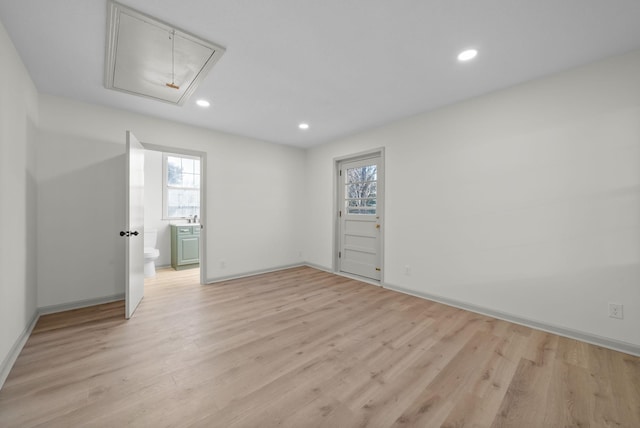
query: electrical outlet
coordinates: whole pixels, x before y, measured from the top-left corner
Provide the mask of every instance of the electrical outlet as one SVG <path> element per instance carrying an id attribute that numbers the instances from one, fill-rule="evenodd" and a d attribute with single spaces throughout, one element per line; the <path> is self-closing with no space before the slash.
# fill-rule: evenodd
<path id="1" fill-rule="evenodd" d="M 613 303 L 609 303 L 609 317 L 619 319 L 623 319 L 623 305 L 621 304 Z"/>

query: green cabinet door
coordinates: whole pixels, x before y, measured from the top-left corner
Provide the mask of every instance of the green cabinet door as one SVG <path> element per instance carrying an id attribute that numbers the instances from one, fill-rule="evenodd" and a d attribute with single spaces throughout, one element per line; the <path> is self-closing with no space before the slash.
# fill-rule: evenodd
<path id="1" fill-rule="evenodd" d="M 179 239 L 178 254 L 178 259 L 181 264 L 186 264 L 199 263 L 199 237 L 189 236 L 191 237 L 182 237 Z"/>
<path id="2" fill-rule="evenodd" d="M 171 264 L 173 268 L 177 270 L 190 268 L 199 266 L 199 245 L 200 225 L 171 225 Z"/>

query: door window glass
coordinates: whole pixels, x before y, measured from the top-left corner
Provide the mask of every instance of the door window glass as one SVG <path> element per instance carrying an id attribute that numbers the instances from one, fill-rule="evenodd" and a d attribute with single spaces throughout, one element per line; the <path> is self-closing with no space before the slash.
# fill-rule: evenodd
<path id="1" fill-rule="evenodd" d="M 345 172 L 345 209 L 347 214 L 364 215 L 376 215 L 377 203 L 377 165 L 367 165 L 354 168 L 347 168 Z"/>

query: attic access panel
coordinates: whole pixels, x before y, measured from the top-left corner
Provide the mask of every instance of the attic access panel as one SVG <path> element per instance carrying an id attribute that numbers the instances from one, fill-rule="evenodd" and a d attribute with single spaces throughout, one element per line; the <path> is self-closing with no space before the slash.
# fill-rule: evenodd
<path id="1" fill-rule="evenodd" d="M 105 66 L 105 88 L 124 92 L 178 105 L 182 105 L 190 97 L 212 67 L 226 50 L 211 42 L 199 38 L 156 19 L 110 0 L 108 7 L 108 31 Z M 175 87 L 166 86 L 172 83 Z"/>

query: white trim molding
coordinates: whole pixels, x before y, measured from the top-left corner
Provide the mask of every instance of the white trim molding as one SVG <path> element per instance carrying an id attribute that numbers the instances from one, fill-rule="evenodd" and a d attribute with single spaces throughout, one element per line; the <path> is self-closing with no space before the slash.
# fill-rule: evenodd
<path id="1" fill-rule="evenodd" d="M 40 315 L 38 310 L 36 310 L 33 315 L 31 320 L 20 336 L 19 336 L 7 355 L 0 365 L 0 388 L 1 390 L 11 370 L 23 348 L 31 334 L 38 320 Z"/>
<path id="2" fill-rule="evenodd" d="M 301 263 L 297 263 L 288 265 L 284 265 L 266 269 L 260 270 L 250 271 L 242 273 L 234 274 L 227 276 L 213 278 L 207 279 L 206 284 L 212 284 L 231 280 L 244 278 L 273 272 L 305 266 L 309 265 L 301 261 Z"/>
<path id="3" fill-rule="evenodd" d="M 461 309 L 524 326 L 595 345 L 636 356 L 640 356 L 640 346 L 638 345 L 568 328 L 550 324 L 507 313 L 460 301 L 432 294 L 415 291 L 403 287 L 385 283 L 383 287 L 391 290 L 436 302 Z"/>
<path id="4" fill-rule="evenodd" d="M 124 294 L 120 293 L 115 295 L 92 299 L 88 299 L 74 302 L 37 308 L 29 324 L 18 338 L 5 358 L 0 365 L 0 388 L 1 390 L 19 355 L 24 347 L 40 317 L 40 316 L 50 314 L 108 303 L 116 301 L 124 300 Z"/>
<path id="5" fill-rule="evenodd" d="M 113 302 L 126 299 L 124 293 L 120 293 L 114 295 L 97 298 L 83 300 L 67 303 L 42 307 L 38 309 L 39 315 L 44 315 L 56 313 L 71 310 L 94 306 Z"/>
<path id="6" fill-rule="evenodd" d="M 332 271 L 331 268 L 307 262 L 305 265 L 312 268 L 350 278 L 359 281 L 402 293 L 454 307 L 498 319 L 565 337 L 577 340 L 595 345 L 636 356 L 640 356 L 640 346 L 635 344 L 616 340 L 581 331 L 571 329 L 534 320 L 468 303 L 428 293 L 419 292 L 395 285 L 387 283 L 378 283 L 374 281 L 368 281 L 364 278 Z"/>
<path id="7" fill-rule="evenodd" d="M 206 280 L 206 284 L 211 284 L 294 268 L 305 266 L 373 285 L 382 287 L 394 291 L 495 318 L 565 337 L 573 339 L 636 356 L 640 356 L 640 346 L 630 343 L 608 338 L 585 332 L 546 323 L 456 300 L 428 293 L 424 293 L 387 283 L 381 284 L 351 275 L 332 272 L 331 268 L 307 262 L 281 266 L 210 279 Z M 39 308 L 34 314 L 30 323 L 16 341 L 12 348 L 0 365 L 0 389 L 1 389 L 19 355 L 27 341 L 41 315 L 49 314 L 123 300 L 124 293 L 100 298 L 85 300 Z"/>

